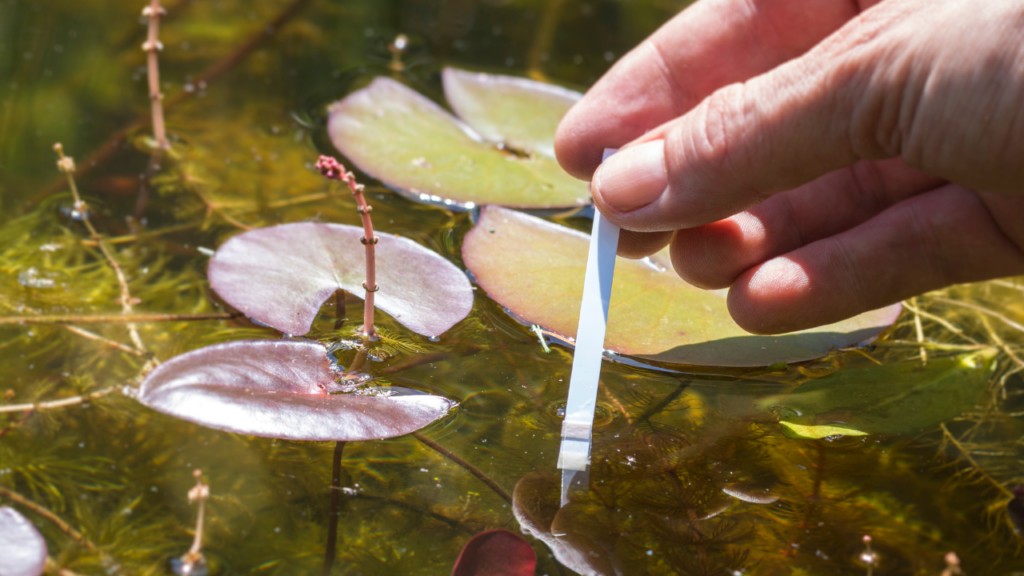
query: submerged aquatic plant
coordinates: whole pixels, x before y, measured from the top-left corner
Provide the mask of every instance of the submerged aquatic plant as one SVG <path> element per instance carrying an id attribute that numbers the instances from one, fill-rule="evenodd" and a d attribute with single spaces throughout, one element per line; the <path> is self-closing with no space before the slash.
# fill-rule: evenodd
<path id="1" fill-rule="evenodd" d="M 934 426 L 958 416 L 976 405 L 985 391 L 985 385 L 995 369 L 996 349 L 991 348 L 951 357 L 934 359 L 923 367 L 918 361 L 847 369 L 812 380 L 783 395 L 771 396 L 757 401 L 761 409 L 774 411 L 779 415 L 784 434 L 793 438 L 816 439 L 840 435 L 863 436 L 870 434 L 900 434 Z"/>
<path id="2" fill-rule="evenodd" d="M 433 575 L 447 570 L 468 536 L 513 522 L 502 494 L 525 474 L 550 467 L 570 353 L 560 346 L 541 356 L 535 337 L 502 311 L 502 299 L 469 299 L 472 316 L 425 335 L 446 334 L 443 343 L 429 342 L 391 321 L 401 315 L 384 308 L 385 294 L 408 280 L 383 281 L 374 299 L 384 313 L 362 312 L 382 340 L 368 345 L 337 330 L 344 317 L 345 292 L 306 304 L 309 336 L 332 344 L 349 371 L 339 375 L 316 342 L 273 341 L 251 348 L 239 338 L 277 338 L 279 333 L 252 326 L 208 297 L 197 247 L 226 246 L 237 231 L 312 219 L 352 223 L 347 191 L 325 190 L 311 170 L 294 170 L 308 158 L 309 127 L 288 124 L 289 101 L 231 95 L 239 107 L 225 115 L 212 90 L 200 104 L 171 119 L 178 134 L 173 160 L 155 180 L 151 228 L 124 227 L 110 180 L 123 174 L 133 188 L 139 181 L 130 162 L 83 184 L 90 206 L 95 232 L 80 233 L 79 221 L 54 218 L 60 197 L 22 221 L 5 222 L 2 308 L 27 324 L 2 343 L 11 359 L 7 384 L 16 395 L 0 407 L 3 488 L 46 504 L 65 528 L 26 503 L 0 492 L 40 525 L 58 565 L 83 573 L 147 574 L 163 572 L 192 520 L 176 478 L 182 466 L 200 464 L 226 487 L 207 508 L 206 551 L 211 572 L 313 573 L 321 553 L 328 571 L 337 557 L 349 572 Z M 564 559 L 576 551 L 584 560 L 645 574 L 860 573 L 851 544 L 865 532 L 875 533 L 886 572 L 936 574 L 940 565 L 914 563 L 913 558 L 940 559 L 939 542 L 955 538 L 958 549 L 989 522 L 991 535 L 964 548 L 965 565 L 1014 569 L 1006 493 L 1021 476 L 1020 450 L 1004 439 L 1019 438 L 1020 338 L 1013 331 L 1022 309 L 1005 296 L 1021 290 L 1014 283 L 986 285 L 1003 295 L 945 292 L 937 298 L 968 299 L 984 312 L 922 296 L 877 347 L 832 353 L 822 362 L 762 369 L 698 369 L 663 366 L 663 373 L 620 364 L 608 365 L 600 394 L 594 492 L 559 511 L 556 489 L 548 505 L 558 519 L 537 523 L 539 537 Z M 312 442 L 279 442 L 217 432 L 161 417 L 117 393 L 136 394 L 137 377 L 157 358 L 168 358 L 166 397 L 203 405 L 209 397 L 289 423 L 297 411 L 269 406 L 306 403 L 304 396 L 388 399 L 389 381 L 461 400 L 460 413 L 443 448 L 430 433 L 348 447 L 343 466 L 341 448 Z M 863 408 L 854 386 L 838 387 L 828 374 L 856 369 L 865 380 L 902 380 L 910 362 L 927 361 L 926 374 L 955 354 L 978 354 L 984 344 L 1001 350 L 994 372 L 954 374 L 935 390 L 958 391 L 941 411 L 903 403 L 900 410 L 932 418 L 909 447 L 870 430 L 867 440 L 831 436 L 825 441 L 785 438 L 773 411 L 728 409 L 824 389 L 822 402 L 800 399 L 801 405 L 828 419 Z M 442 73 L 448 100 L 494 163 L 535 169 L 550 150 L 551 134 L 529 128 L 535 118 L 557 123 L 558 97 L 551 106 L 529 104 L 545 92 L 521 80 L 449 70 Z M 469 218 L 402 202 L 368 181 L 381 225 L 408 235 L 465 281 L 457 255 Z M 328 252 L 349 252 L 350 292 L 364 295 L 366 275 L 355 240 L 373 235 L 353 226 L 352 233 L 330 238 Z M 936 453 L 937 444 L 947 478 L 979 484 L 931 498 L 938 477 L 916 477 Z M 290 350 L 310 348 L 309 369 L 272 363 L 263 352 L 273 345 Z M 231 65 L 281 28 L 275 17 L 225 62 Z M 326 53 L 340 35 L 308 26 L 296 32 Z M 433 177 L 444 172 L 427 152 L 407 158 L 408 166 Z M 287 388 L 215 385 L 223 381 L 292 379 Z M 877 424 L 884 386 L 876 387 L 864 417 Z M 495 262 L 515 263 L 523 246 L 485 253 Z M 135 312 L 121 313 L 122 289 L 113 264 L 119 265 Z M 381 276 L 398 264 L 384 262 L 385 233 L 375 251 Z M 539 554 L 537 573 L 560 573 L 548 554 Z M 205 344 L 237 343 L 239 354 L 214 354 Z M 573 311 L 570 297 L 555 294 L 551 300 L 560 311 Z M 137 347 L 124 328 L 135 323 L 146 348 Z M 303 252 L 282 232 L 277 238 L 285 252 Z M 409 344 L 379 355 L 387 337 Z M 559 331 L 553 322 L 538 320 L 543 338 Z M 455 200 L 425 187 L 415 197 Z M 335 387 L 294 394 L 298 383 Z M 514 195 L 494 195 L 485 202 L 517 204 Z M 528 185 L 556 181 L 517 172 Z M 190 348 L 204 361 L 183 370 Z M 475 189 L 498 188 L 486 173 Z M 257 287 L 258 269 L 238 286 Z M 279 52 L 268 49 L 264 62 L 279 63 Z M 996 510 L 992 517 L 979 517 L 978 506 Z M 197 94 L 209 75 L 192 79 Z M 888 481 L 907 488 L 894 496 Z M 476 275 L 483 287 L 494 273 Z M 519 268 L 523 284 L 534 271 Z"/>

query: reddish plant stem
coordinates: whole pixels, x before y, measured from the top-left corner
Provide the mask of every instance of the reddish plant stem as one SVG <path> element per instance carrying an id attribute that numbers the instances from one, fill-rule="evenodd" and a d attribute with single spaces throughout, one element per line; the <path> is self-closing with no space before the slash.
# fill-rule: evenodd
<path id="1" fill-rule="evenodd" d="M 313 0 L 292 0 L 274 19 L 263 25 L 237 49 L 206 69 L 192 81 L 197 85 L 211 83 L 253 53 L 263 42 L 272 37 L 287 23 L 303 10 Z M 138 118 L 113 134 L 81 163 L 80 176 L 105 163 L 114 155 L 134 132 L 146 127 L 152 119 Z M 40 201 L 61 190 L 64 179 L 57 179 L 36 193 L 25 203 L 18 208 L 15 214 L 22 214 Z M 192 98 L 196 92 L 181 90 L 166 100 L 166 107 L 170 108 L 183 101 Z"/>
<path id="2" fill-rule="evenodd" d="M 148 32 L 146 41 L 142 46 L 143 50 L 147 52 L 147 71 L 153 131 L 159 150 L 167 149 L 169 145 L 167 140 L 162 101 L 163 97 L 160 91 L 158 53 L 163 47 L 159 39 L 159 25 L 160 19 L 166 12 L 160 5 L 160 0 L 150 0 L 150 5 L 143 9 L 143 16 L 148 17 Z"/>
<path id="3" fill-rule="evenodd" d="M 508 503 L 512 504 L 512 497 L 496 482 L 479 469 L 449 450 L 436 442 L 417 432 L 411 434 L 419 441 L 466 470 L 475 476 L 490 488 L 500 497 Z"/>
<path id="4" fill-rule="evenodd" d="M 355 179 L 350 179 L 350 186 L 359 206 L 358 210 L 361 216 L 364 230 L 363 242 L 365 246 L 366 274 L 366 280 L 363 285 L 365 291 L 364 308 L 364 319 L 363 334 L 371 337 L 375 335 L 374 322 L 374 295 L 379 288 L 375 281 L 375 246 L 378 240 L 374 233 L 369 212 L 373 209 L 365 201 L 362 185 L 353 185 Z"/>
<path id="5" fill-rule="evenodd" d="M 323 576 L 330 576 L 336 557 L 336 550 L 338 534 L 338 522 L 340 515 L 341 493 L 341 484 L 343 449 L 345 445 L 345 441 L 338 441 L 335 446 L 333 455 L 332 470 L 331 498 L 328 529 L 328 534 L 323 567 Z"/>
<path id="6" fill-rule="evenodd" d="M 321 156 L 315 165 L 325 177 L 347 184 L 356 200 L 357 204 L 357 211 L 360 215 L 364 231 L 364 236 L 361 240 L 365 247 L 366 279 L 362 285 L 365 291 L 364 302 L 364 324 L 361 331 L 367 337 L 375 337 L 374 320 L 374 295 L 379 288 L 375 281 L 375 249 L 378 239 L 374 233 L 370 214 L 372 207 L 367 204 L 364 194 L 364 186 L 356 182 L 354 174 L 346 171 L 344 167 L 336 159 L 326 156 Z"/>

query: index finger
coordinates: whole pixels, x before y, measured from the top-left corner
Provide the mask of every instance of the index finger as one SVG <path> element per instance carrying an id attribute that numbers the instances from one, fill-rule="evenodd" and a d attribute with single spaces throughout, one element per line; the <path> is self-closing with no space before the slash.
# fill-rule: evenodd
<path id="1" fill-rule="evenodd" d="M 680 13 L 617 63 L 569 112 L 560 124 L 555 141 L 555 152 L 562 167 L 577 178 L 589 180 L 600 163 L 603 149 L 619 147 L 641 136 L 647 131 L 683 114 L 720 87 L 754 77 L 804 53 L 877 0 L 701 0 Z"/>

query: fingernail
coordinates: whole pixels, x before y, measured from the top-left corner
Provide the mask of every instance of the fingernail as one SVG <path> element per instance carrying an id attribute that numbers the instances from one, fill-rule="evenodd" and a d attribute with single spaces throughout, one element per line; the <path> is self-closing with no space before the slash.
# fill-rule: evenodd
<path id="1" fill-rule="evenodd" d="M 623 212 L 629 212 L 648 205 L 658 198 L 667 189 L 668 179 L 665 161 L 663 140 L 657 140 L 621 150 L 611 157 L 598 168 L 592 184 L 595 191 L 608 206 Z"/>

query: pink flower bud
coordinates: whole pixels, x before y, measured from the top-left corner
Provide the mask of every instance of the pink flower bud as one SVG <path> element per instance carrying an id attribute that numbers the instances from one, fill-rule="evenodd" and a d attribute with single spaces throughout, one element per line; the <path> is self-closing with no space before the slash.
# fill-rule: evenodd
<path id="1" fill-rule="evenodd" d="M 326 155 L 321 155 L 314 166 L 327 178 L 340 181 L 344 181 L 347 175 L 344 166 L 334 158 Z"/>

